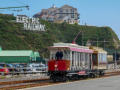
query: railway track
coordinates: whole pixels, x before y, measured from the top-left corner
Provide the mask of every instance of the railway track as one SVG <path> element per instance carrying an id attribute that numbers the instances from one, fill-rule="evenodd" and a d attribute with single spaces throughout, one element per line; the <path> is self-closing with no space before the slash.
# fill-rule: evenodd
<path id="1" fill-rule="evenodd" d="M 40 79 L 26 80 L 18 81 L 14 81 L 0 82 L 0 90 L 13 90 L 25 88 L 35 87 L 38 86 L 51 85 L 62 83 L 64 82 L 60 82 L 54 83 L 52 82 L 47 78 L 44 79 Z M 120 71 L 116 72 L 118 71 L 114 72 L 109 72 L 104 75 L 104 76 L 98 77 L 96 78 L 101 78 L 113 76 L 120 75 Z M 83 79 L 82 79 L 80 80 L 85 80 Z M 70 82 L 72 82 L 71 80 Z"/>

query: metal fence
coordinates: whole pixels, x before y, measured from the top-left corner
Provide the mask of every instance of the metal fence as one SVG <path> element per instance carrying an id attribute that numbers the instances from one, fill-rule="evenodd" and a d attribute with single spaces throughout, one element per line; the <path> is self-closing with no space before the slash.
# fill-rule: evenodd
<path id="1" fill-rule="evenodd" d="M 47 75 L 47 70 L 44 70 L 44 71 L 41 70 L 41 71 L 30 71 L 27 68 L 15 68 L 14 70 L 13 68 L 7 68 L 7 69 L 5 69 L 4 71 L 0 71 L 0 79 L 3 79 L 4 76 L 4 79 L 12 78 L 13 80 L 14 78 L 20 79 L 20 80 L 23 79 L 23 80 L 26 80 L 26 79 L 38 79 L 39 78 L 39 79 L 45 79 L 45 78 L 49 78 L 49 76 Z M 9 71 L 5 71 L 5 70 L 9 70 Z M 21 71 L 17 71 L 17 70 L 21 70 Z M 22 69 L 22 70 L 21 69 Z"/>
<path id="2" fill-rule="evenodd" d="M 120 65 L 116 65 L 115 63 L 113 64 L 108 64 L 107 69 L 109 70 L 120 69 Z"/>

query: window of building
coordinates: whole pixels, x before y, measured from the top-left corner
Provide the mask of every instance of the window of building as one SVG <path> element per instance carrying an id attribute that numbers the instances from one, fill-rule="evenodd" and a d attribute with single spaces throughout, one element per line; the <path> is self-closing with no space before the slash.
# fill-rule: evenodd
<path id="1" fill-rule="evenodd" d="M 72 13 L 71 18 L 74 18 L 74 14 L 73 15 Z"/>

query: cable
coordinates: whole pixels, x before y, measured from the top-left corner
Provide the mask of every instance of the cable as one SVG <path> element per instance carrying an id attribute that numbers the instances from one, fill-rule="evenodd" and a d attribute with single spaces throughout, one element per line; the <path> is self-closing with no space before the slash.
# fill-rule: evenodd
<path id="1" fill-rule="evenodd" d="M 28 5 L 18 0 L 14 0 L 14 1 L 23 5 Z"/>

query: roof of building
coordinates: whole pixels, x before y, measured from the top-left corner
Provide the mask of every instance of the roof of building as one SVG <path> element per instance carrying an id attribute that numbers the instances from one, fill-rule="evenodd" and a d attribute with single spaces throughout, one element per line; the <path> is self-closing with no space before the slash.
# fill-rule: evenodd
<path id="1" fill-rule="evenodd" d="M 31 56 L 33 52 L 32 50 L 5 50 L 0 52 L 0 56 Z"/>
<path id="2" fill-rule="evenodd" d="M 34 54 L 36 57 L 40 57 L 39 52 L 34 52 Z"/>
<path id="3" fill-rule="evenodd" d="M 64 5 L 60 8 L 73 8 L 73 7 L 68 5 Z"/>

